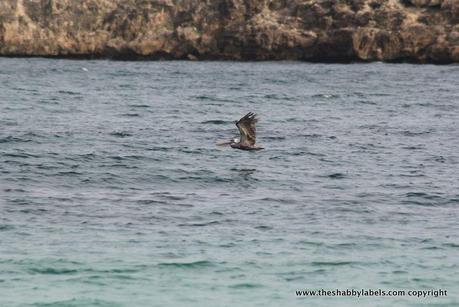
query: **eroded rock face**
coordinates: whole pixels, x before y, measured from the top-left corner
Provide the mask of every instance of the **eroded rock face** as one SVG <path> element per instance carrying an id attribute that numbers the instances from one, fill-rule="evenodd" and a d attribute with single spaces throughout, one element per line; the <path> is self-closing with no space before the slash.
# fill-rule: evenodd
<path id="1" fill-rule="evenodd" d="M 389 61 L 410 61 L 444 63 L 459 62 L 459 0 L 226 0 L 119 0 L 2 0 L 0 4 L 0 55 L 39 56 L 102 57 L 132 59 L 193 59 L 275 60 L 280 59 L 322 61 L 382 60 Z"/>

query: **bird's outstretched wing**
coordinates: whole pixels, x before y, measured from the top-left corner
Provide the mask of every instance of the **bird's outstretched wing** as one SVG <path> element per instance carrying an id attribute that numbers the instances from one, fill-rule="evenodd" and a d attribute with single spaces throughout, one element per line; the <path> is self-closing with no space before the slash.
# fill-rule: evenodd
<path id="1" fill-rule="evenodd" d="M 236 123 L 237 128 L 238 127 L 240 134 L 240 145 L 245 146 L 254 146 L 256 141 L 256 122 L 259 120 L 256 118 L 256 114 L 249 112 Z"/>

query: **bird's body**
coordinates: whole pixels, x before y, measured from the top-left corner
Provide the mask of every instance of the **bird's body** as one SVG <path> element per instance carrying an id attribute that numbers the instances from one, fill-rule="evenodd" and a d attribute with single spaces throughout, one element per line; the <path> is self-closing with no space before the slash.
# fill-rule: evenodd
<path id="1" fill-rule="evenodd" d="M 264 149 L 255 145 L 256 141 L 256 128 L 255 126 L 257 121 L 256 114 L 250 112 L 247 114 L 238 121 L 236 121 L 236 126 L 238 127 L 240 134 L 240 139 L 235 138 L 230 140 L 231 141 L 226 141 L 218 142 L 217 145 L 229 145 L 233 148 L 236 149 L 253 151 L 254 150 L 259 150 Z"/>
<path id="2" fill-rule="evenodd" d="M 242 145 L 239 143 L 234 143 L 229 145 L 234 149 L 247 150 L 261 150 L 265 148 L 253 146 L 248 146 Z"/>

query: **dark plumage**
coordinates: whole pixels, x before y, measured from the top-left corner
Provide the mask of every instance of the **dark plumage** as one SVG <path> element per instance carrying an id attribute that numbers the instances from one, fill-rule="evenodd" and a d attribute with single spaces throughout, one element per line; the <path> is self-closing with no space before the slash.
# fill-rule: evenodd
<path id="1" fill-rule="evenodd" d="M 229 144 L 232 148 L 244 150 L 260 150 L 264 148 L 255 146 L 256 140 L 256 124 L 258 120 L 255 113 L 250 112 L 235 123 L 238 128 L 240 133 L 240 137 L 239 142 L 236 138 L 229 141 L 225 141 L 217 143 L 219 145 L 227 145 Z"/>

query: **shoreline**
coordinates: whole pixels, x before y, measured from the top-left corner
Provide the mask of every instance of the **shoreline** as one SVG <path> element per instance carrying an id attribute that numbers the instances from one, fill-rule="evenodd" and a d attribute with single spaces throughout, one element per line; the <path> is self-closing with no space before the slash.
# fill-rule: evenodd
<path id="1" fill-rule="evenodd" d="M 431 61 L 427 62 L 414 59 L 381 60 L 364 60 L 360 59 L 340 60 L 318 60 L 310 59 L 306 60 L 298 59 L 242 59 L 220 58 L 204 58 L 200 59 L 178 58 L 161 58 L 140 56 L 136 57 L 115 57 L 88 55 L 61 55 L 57 56 L 51 55 L 0 55 L 0 59 L 4 58 L 13 59 L 38 59 L 61 60 L 71 60 L 98 61 L 103 60 L 117 62 L 200 62 L 227 62 L 250 63 L 278 63 L 285 62 L 319 64 L 340 64 L 344 65 L 359 64 L 370 64 L 374 63 L 393 64 L 427 65 L 436 65 L 440 66 L 459 65 L 459 62 L 451 61 Z"/>

